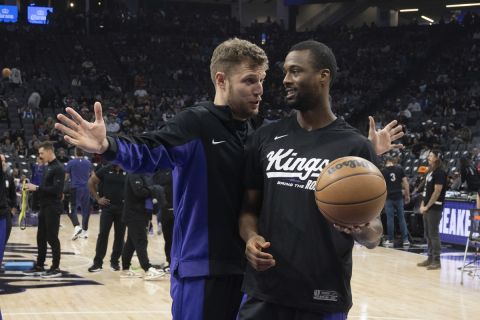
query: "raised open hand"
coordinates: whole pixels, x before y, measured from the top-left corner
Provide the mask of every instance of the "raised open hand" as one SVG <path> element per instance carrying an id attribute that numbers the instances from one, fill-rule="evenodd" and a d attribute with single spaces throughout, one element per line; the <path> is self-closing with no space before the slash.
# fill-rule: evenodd
<path id="1" fill-rule="evenodd" d="M 375 151 L 377 155 L 379 155 L 389 151 L 392 149 L 396 149 L 403 148 L 403 144 L 394 144 L 393 142 L 398 139 L 404 136 L 404 131 L 403 133 L 402 128 L 395 119 L 388 124 L 381 130 L 376 130 L 374 118 L 370 116 L 369 119 L 369 132 L 368 137 L 371 141 L 373 145 Z"/>
<path id="2" fill-rule="evenodd" d="M 80 148 L 87 152 L 102 154 L 108 149 L 108 142 L 106 138 L 106 128 L 102 114 L 102 108 L 100 102 L 95 102 L 94 106 L 95 118 L 95 122 L 91 123 L 82 118 L 75 110 L 69 107 L 65 111 L 73 118 L 71 119 L 63 114 L 58 114 L 57 119 L 62 123 L 56 123 L 55 128 L 61 131 L 65 134 L 64 138 L 67 142 Z"/>

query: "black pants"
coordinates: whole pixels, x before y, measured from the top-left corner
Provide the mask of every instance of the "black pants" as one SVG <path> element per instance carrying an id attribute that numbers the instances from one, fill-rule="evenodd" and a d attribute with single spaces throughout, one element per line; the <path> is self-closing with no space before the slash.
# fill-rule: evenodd
<path id="1" fill-rule="evenodd" d="M 170 265 L 171 261 L 171 251 L 173 232 L 174 220 L 173 209 L 167 209 L 162 211 L 161 220 L 163 235 L 165 242 L 164 250 L 168 264 Z"/>
<path id="2" fill-rule="evenodd" d="M 30 206 L 33 212 L 38 212 L 40 208 L 39 198 L 39 194 L 33 191 L 32 196 L 30 199 L 31 203 Z"/>
<path id="3" fill-rule="evenodd" d="M 59 267 L 60 261 L 60 255 L 61 249 L 58 237 L 60 221 L 60 216 L 62 212 L 62 203 L 52 205 L 42 206 L 41 205 L 38 217 L 37 244 L 38 248 L 37 266 L 43 267 L 46 259 L 47 249 L 47 243 L 49 244 L 52 250 L 52 264 L 51 268 L 55 269 Z"/>
<path id="4" fill-rule="evenodd" d="M 127 239 L 122 252 L 122 267 L 124 271 L 129 269 L 134 251 L 136 251 L 141 267 L 146 271 L 151 267 L 148 256 L 147 249 L 148 242 L 147 237 L 147 230 L 148 220 L 144 220 L 140 221 L 130 221 L 126 223 L 127 229 Z"/>
<path id="5" fill-rule="evenodd" d="M 96 245 L 96 254 L 94 260 L 94 264 L 97 266 L 102 266 L 104 257 L 105 257 L 108 245 L 108 240 L 112 224 L 114 225 L 114 240 L 110 262 L 116 264 L 121 256 L 124 243 L 124 238 L 126 227 L 122 220 L 121 216 L 122 212 L 121 208 L 116 210 L 103 209 L 100 218 L 100 229 L 97 240 Z"/>
<path id="6" fill-rule="evenodd" d="M 427 241 L 428 249 L 428 256 L 435 261 L 440 261 L 441 245 L 439 233 L 439 225 L 442 215 L 442 205 L 434 205 L 423 215 L 424 229 L 424 235 Z"/>

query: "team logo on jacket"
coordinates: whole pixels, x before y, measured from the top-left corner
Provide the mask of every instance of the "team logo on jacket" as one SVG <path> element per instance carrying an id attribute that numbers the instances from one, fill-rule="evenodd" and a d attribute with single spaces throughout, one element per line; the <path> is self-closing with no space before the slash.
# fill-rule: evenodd
<path id="1" fill-rule="evenodd" d="M 281 181 L 281 184 L 288 186 L 313 190 L 314 188 L 315 182 L 322 170 L 328 165 L 329 159 L 299 157 L 297 152 L 293 149 L 280 149 L 278 150 L 269 152 L 266 157 L 268 162 L 266 169 L 266 174 L 268 178 L 280 178 L 280 180 L 287 180 L 289 179 L 298 181 L 300 184 L 297 183 Z"/>

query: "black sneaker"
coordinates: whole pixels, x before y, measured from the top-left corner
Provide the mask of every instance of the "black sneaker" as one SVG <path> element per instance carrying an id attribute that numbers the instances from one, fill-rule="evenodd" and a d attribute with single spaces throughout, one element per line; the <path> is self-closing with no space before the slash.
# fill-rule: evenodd
<path id="1" fill-rule="evenodd" d="M 32 269 L 23 271 L 23 275 L 30 276 L 40 276 L 45 273 L 45 268 L 37 265 L 35 265 Z"/>
<path id="2" fill-rule="evenodd" d="M 62 276 L 62 272 L 57 268 L 55 269 L 51 268 L 43 274 L 40 276 L 43 278 L 55 278 L 60 277 Z"/>
<path id="3" fill-rule="evenodd" d="M 99 272 L 103 270 L 102 266 L 99 266 L 94 264 L 93 266 L 92 264 L 92 266 L 88 268 L 88 271 L 93 273 L 94 272 Z"/>
<path id="4" fill-rule="evenodd" d="M 121 270 L 120 266 L 118 262 L 114 263 L 112 262 L 110 265 L 111 270 L 114 271 L 119 271 Z"/>

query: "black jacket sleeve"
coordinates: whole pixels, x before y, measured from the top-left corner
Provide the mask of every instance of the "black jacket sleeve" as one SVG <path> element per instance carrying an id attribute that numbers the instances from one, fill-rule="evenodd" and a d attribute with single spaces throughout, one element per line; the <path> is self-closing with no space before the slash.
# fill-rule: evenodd
<path id="1" fill-rule="evenodd" d="M 153 198 L 157 199 L 158 203 L 158 206 L 162 208 L 166 208 L 168 204 L 166 200 L 165 191 L 165 189 L 160 185 L 153 185 L 148 188 L 150 189 L 152 194 L 152 198 Z"/>

